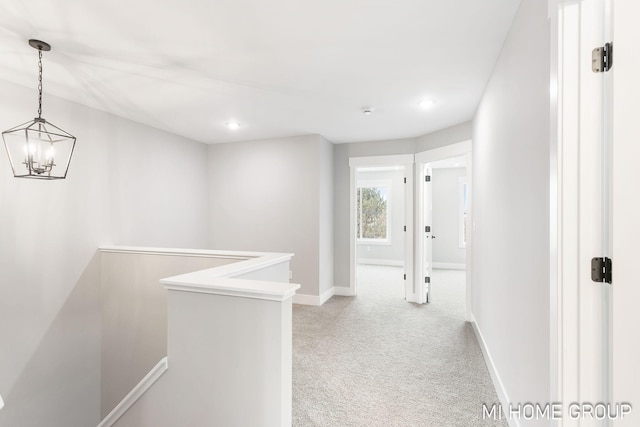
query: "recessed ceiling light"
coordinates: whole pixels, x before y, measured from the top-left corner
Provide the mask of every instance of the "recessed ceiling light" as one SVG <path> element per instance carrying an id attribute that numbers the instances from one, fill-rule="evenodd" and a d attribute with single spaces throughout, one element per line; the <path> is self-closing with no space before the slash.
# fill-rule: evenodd
<path id="1" fill-rule="evenodd" d="M 233 122 L 227 122 L 227 127 L 231 130 L 236 130 L 240 128 L 240 123 L 231 121 Z"/>
<path id="2" fill-rule="evenodd" d="M 435 105 L 435 101 L 432 99 L 423 99 L 425 100 L 421 100 L 418 104 L 420 108 L 424 109 L 428 109 L 434 106 Z"/>

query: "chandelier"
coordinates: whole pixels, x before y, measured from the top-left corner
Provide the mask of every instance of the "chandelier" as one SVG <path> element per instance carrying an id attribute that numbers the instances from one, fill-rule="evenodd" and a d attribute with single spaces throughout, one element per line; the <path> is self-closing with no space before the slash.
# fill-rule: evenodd
<path id="1" fill-rule="evenodd" d="M 39 70 L 38 77 L 38 116 L 32 120 L 2 132 L 2 136 L 12 169 L 15 177 L 52 180 L 66 178 L 67 173 L 76 140 L 75 137 L 42 118 L 42 51 L 50 51 L 51 47 L 47 42 L 31 39 L 28 44 L 38 50 L 38 66 Z"/>

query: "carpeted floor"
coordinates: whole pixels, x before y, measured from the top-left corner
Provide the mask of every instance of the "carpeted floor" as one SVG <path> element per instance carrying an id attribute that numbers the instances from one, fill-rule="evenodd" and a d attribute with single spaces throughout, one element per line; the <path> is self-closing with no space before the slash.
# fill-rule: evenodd
<path id="1" fill-rule="evenodd" d="M 464 319 L 464 271 L 436 270 L 433 276 L 433 302 L 424 306 L 407 303 L 403 298 L 401 269 L 393 267 L 361 266 L 359 272 L 359 295 L 355 297 L 334 297 L 321 307 L 293 305 L 293 425 L 297 427 L 330 426 L 442 426 L 507 426 L 506 422 L 482 419 L 482 404 L 498 403 L 498 399 L 471 326 Z"/>

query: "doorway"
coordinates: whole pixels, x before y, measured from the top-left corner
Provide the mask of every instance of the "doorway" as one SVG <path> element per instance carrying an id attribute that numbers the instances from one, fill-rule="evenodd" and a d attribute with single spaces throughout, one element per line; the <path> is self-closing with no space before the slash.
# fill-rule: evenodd
<path id="1" fill-rule="evenodd" d="M 350 294 L 357 295 L 359 287 L 365 283 L 378 286 L 372 280 L 385 280 L 385 286 L 393 287 L 389 295 L 411 299 L 413 291 L 413 183 L 414 155 L 398 155 L 392 156 L 350 158 L 350 266 L 351 273 Z"/>
<path id="2" fill-rule="evenodd" d="M 362 291 L 365 286 L 372 290 L 377 289 L 391 296 L 403 298 L 405 293 L 403 280 L 405 261 L 405 200 L 407 196 L 405 192 L 406 167 L 402 165 L 392 165 L 388 166 L 368 166 L 356 168 L 356 251 L 357 275 L 356 280 Z"/>
<path id="3" fill-rule="evenodd" d="M 429 272 L 424 275 L 426 279 L 424 285 L 426 294 L 425 299 L 427 303 L 431 302 L 440 291 L 451 294 L 448 299 L 459 298 L 461 302 L 465 301 L 466 257 L 466 221 L 468 208 L 467 199 L 467 172 L 465 156 L 459 156 L 423 164 L 423 175 L 430 178 L 424 185 L 423 211 L 425 226 L 425 231 L 418 244 L 427 246 L 423 252 L 425 257 L 424 264 Z"/>
<path id="4" fill-rule="evenodd" d="M 404 249 L 402 256 L 391 262 L 396 263 L 402 259 L 398 274 L 402 274 L 402 285 L 398 288 L 403 288 L 406 301 L 421 304 L 427 303 L 431 298 L 429 294 L 433 269 L 433 247 L 431 229 L 432 204 L 431 199 L 432 185 L 426 179 L 429 168 L 436 163 L 451 158 L 451 166 L 455 167 L 456 159 L 461 166 L 463 161 L 467 177 L 457 180 L 455 191 L 455 200 L 464 204 L 464 211 L 454 214 L 457 227 L 458 245 L 463 245 L 464 261 L 460 259 L 447 261 L 440 260 L 439 267 L 466 267 L 464 273 L 464 294 L 465 318 L 471 319 L 471 309 L 472 229 L 472 173 L 471 140 L 415 154 L 389 156 L 357 157 L 349 159 L 350 171 L 350 282 L 349 295 L 358 295 L 358 266 L 370 264 L 375 253 L 379 253 L 383 250 L 365 239 L 382 237 L 380 224 L 388 220 L 380 216 L 375 222 L 377 231 L 362 231 L 360 206 L 364 206 L 364 197 L 380 200 L 390 197 L 390 190 L 384 190 L 385 176 L 375 176 L 376 173 L 391 173 L 401 171 L 404 199 L 401 203 L 404 207 L 404 213 L 395 215 L 404 219 L 404 223 L 396 224 L 396 230 L 402 227 L 400 240 Z M 388 265 L 391 258 L 386 258 Z M 425 208 L 427 200 L 429 209 Z"/>
<path id="5" fill-rule="evenodd" d="M 416 243 L 415 284 L 419 303 L 433 302 L 438 296 L 438 290 L 445 291 L 446 283 L 456 283 L 462 287 L 460 295 L 464 300 L 467 321 L 471 319 L 471 299 L 472 238 L 473 232 L 472 209 L 472 165 L 471 140 L 415 154 L 416 170 Z M 459 284 L 464 278 L 464 284 Z"/>

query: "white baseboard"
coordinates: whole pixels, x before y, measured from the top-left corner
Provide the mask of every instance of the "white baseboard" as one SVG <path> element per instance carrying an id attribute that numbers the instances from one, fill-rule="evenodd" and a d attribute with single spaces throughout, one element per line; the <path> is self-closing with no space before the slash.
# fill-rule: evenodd
<path id="1" fill-rule="evenodd" d="M 352 289 L 348 287 L 336 286 L 334 288 L 334 295 L 339 296 L 353 296 L 355 295 Z"/>
<path id="2" fill-rule="evenodd" d="M 333 296 L 335 288 L 334 286 L 319 296 L 303 294 L 295 294 L 293 298 L 293 303 L 296 304 L 304 305 L 319 306 L 323 304 Z"/>
<path id="3" fill-rule="evenodd" d="M 321 306 L 332 297 L 335 295 L 342 296 L 353 296 L 354 294 L 351 289 L 347 287 L 343 287 L 335 286 L 326 291 L 321 295 L 319 296 L 303 294 L 295 294 L 293 298 L 293 303 L 295 304 L 317 306 Z"/>
<path id="4" fill-rule="evenodd" d="M 462 270 L 466 270 L 466 264 L 462 263 L 451 263 L 437 262 L 433 262 L 433 268 L 436 269 L 445 269 Z"/>
<path id="5" fill-rule="evenodd" d="M 390 266 L 396 266 L 400 267 L 404 266 L 404 260 L 380 259 L 373 259 L 361 258 L 357 260 L 357 264 L 373 265 Z"/>
<path id="6" fill-rule="evenodd" d="M 293 304 L 306 305 L 317 306 L 321 305 L 319 303 L 320 297 L 318 296 L 303 294 L 298 294 L 296 293 L 293 297 Z"/>
<path id="7" fill-rule="evenodd" d="M 168 360 L 165 356 L 125 397 L 100 423 L 97 427 L 109 427 L 115 424 L 122 415 L 152 386 L 168 369 Z"/>
<path id="8" fill-rule="evenodd" d="M 503 410 L 502 412 L 510 427 L 521 427 L 518 419 L 512 418 L 507 416 L 510 402 L 505 388 L 501 380 L 481 331 L 472 312 L 471 315 L 471 323 L 476 337 L 483 355 L 499 400 Z M 488 404 L 492 402 L 485 402 Z"/>

